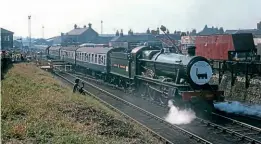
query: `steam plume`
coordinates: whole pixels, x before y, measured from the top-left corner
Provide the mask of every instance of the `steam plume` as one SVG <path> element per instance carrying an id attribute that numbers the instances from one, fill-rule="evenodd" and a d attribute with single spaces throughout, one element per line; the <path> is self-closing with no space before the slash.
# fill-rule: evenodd
<path id="1" fill-rule="evenodd" d="M 187 124 L 194 120 L 196 117 L 195 112 L 190 109 L 186 110 L 180 110 L 178 107 L 174 106 L 172 101 L 170 99 L 168 102 L 168 106 L 170 109 L 166 117 L 165 118 L 166 121 L 172 124 Z"/>
<path id="2" fill-rule="evenodd" d="M 224 111 L 228 113 L 232 113 L 245 115 L 249 115 L 261 117 L 261 106 L 259 105 L 246 105 L 239 102 L 233 101 L 235 102 L 228 102 L 218 103 L 214 105 L 216 109 L 220 109 L 218 110 Z"/>

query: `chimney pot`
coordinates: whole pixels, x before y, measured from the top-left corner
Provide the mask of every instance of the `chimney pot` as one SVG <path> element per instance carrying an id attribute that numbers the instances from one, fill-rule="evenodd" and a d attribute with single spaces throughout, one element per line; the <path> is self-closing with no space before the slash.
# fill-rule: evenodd
<path id="1" fill-rule="evenodd" d="M 120 36 L 123 36 L 123 29 L 121 29 Z"/>
<path id="2" fill-rule="evenodd" d="M 91 23 L 88 24 L 89 26 L 90 29 L 92 26 L 92 24 Z"/>

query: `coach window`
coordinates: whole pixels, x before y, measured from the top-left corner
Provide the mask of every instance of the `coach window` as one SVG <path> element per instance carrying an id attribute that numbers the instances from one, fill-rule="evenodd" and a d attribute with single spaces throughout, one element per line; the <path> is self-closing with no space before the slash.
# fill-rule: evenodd
<path id="1" fill-rule="evenodd" d="M 106 55 L 104 55 L 104 64 L 106 67 Z"/>
<path id="2" fill-rule="evenodd" d="M 93 64 L 94 60 L 94 54 L 92 54 L 91 61 Z"/>
<path id="3" fill-rule="evenodd" d="M 98 55 L 98 64 L 101 64 L 101 55 Z"/>
<path id="4" fill-rule="evenodd" d="M 80 53 L 79 58 L 81 62 L 82 59 L 82 53 Z"/>
<path id="5" fill-rule="evenodd" d="M 80 53 L 80 60 L 82 61 L 83 60 L 82 55 L 83 57 L 83 53 Z"/>
<path id="6" fill-rule="evenodd" d="M 97 54 L 95 54 L 95 63 L 97 63 Z"/>
<path id="7" fill-rule="evenodd" d="M 100 64 L 104 65 L 104 57 L 105 56 L 101 55 Z"/>

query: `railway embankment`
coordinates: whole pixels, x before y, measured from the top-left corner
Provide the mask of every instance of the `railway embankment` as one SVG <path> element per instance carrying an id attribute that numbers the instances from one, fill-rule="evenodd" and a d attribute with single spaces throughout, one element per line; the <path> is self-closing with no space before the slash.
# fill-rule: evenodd
<path id="1" fill-rule="evenodd" d="M 250 82 L 249 88 L 246 89 L 245 86 L 245 77 L 243 76 L 237 76 L 236 80 L 235 81 L 234 86 L 231 86 L 231 74 L 228 72 L 223 75 L 220 85 L 220 89 L 225 91 L 226 100 L 237 101 L 250 103 L 257 104 L 261 104 L 261 77 L 256 76 L 251 79 Z M 211 83 L 219 84 L 218 83 L 218 74 L 217 74 L 212 78 Z"/>
<path id="2" fill-rule="evenodd" d="M 160 141 L 144 129 L 117 113 L 109 109 L 91 97 L 78 94 L 73 94 L 71 88 L 54 79 L 51 74 L 42 70 L 31 64 L 19 63 L 21 64 L 15 64 L 7 73 L 4 80 L 2 82 L 2 104 L 1 109 L 2 143 L 121 143 L 162 143 Z"/>

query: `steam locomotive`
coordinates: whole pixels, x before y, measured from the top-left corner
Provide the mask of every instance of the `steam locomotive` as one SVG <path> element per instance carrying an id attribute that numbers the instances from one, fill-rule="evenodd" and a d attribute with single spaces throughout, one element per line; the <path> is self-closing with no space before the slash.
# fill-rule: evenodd
<path id="1" fill-rule="evenodd" d="M 171 100 L 177 105 L 181 107 L 188 107 L 200 110 L 204 109 L 210 112 L 214 110 L 214 106 L 213 105 L 214 101 L 223 101 L 224 97 L 223 96 L 224 92 L 218 90 L 218 85 L 211 85 L 209 82 L 212 76 L 212 69 L 207 59 L 200 56 L 195 56 L 195 48 L 193 47 L 189 50 L 189 55 L 178 54 L 157 46 L 149 45 L 142 45 L 144 46 L 139 46 L 130 50 L 126 50 L 125 48 L 99 47 L 50 47 L 47 50 L 47 55 L 49 58 L 63 60 L 79 68 L 83 68 L 85 72 L 107 82 L 126 89 L 133 90 L 139 96 L 146 97 L 163 105 L 167 105 L 169 100 Z"/>

